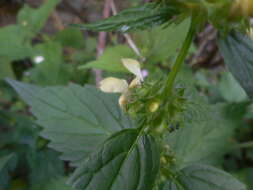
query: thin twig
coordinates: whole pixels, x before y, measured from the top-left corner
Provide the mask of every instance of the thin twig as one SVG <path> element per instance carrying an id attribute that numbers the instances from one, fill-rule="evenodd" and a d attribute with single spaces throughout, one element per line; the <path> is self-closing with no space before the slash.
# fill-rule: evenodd
<path id="1" fill-rule="evenodd" d="M 107 34 L 106 32 L 99 32 L 98 40 L 97 51 L 97 58 L 99 58 L 103 53 L 106 46 L 106 42 Z M 110 16 L 110 8 L 111 0 L 106 0 L 104 5 L 103 14 L 103 18 L 106 18 Z M 98 69 L 94 69 L 93 71 L 94 71 L 96 78 L 96 85 L 98 86 L 100 82 L 102 79 L 102 71 Z"/>
<path id="2" fill-rule="evenodd" d="M 139 58 L 143 61 L 145 61 L 145 59 L 141 54 L 139 49 L 136 44 L 135 44 L 133 40 L 129 34 L 123 34 L 126 40 L 129 45 L 133 50 L 138 57 L 141 57 Z M 111 0 L 111 4 L 109 5 L 111 5 L 111 9 L 113 13 L 113 15 L 116 15 L 117 14 L 117 10 L 115 5 L 114 0 Z"/>

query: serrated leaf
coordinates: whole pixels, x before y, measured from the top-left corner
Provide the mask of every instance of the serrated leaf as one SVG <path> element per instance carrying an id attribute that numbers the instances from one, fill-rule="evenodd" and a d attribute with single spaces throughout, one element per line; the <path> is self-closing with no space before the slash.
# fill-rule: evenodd
<path id="1" fill-rule="evenodd" d="M 136 57 L 132 49 L 127 46 L 123 45 L 116 45 L 118 46 L 111 47 L 106 49 L 102 56 L 100 56 L 98 60 L 90 62 L 86 64 L 79 67 L 79 69 L 84 69 L 93 68 L 100 69 L 113 72 L 128 72 L 126 68 L 123 65 L 121 59 L 124 58 L 132 58 Z"/>
<path id="2" fill-rule="evenodd" d="M 81 29 L 97 31 L 116 31 L 127 32 L 132 30 L 149 28 L 156 25 L 160 25 L 164 23 L 169 21 L 170 18 L 176 14 L 177 14 L 177 10 L 175 8 L 167 6 L 158 6 L 157 7 L 155 3 L 147 3 L 144 5 L 127 9 L 124 10 L 115 16 L 109 18 L 104 20 L 89 24 L 80 24 L 72 25 Z"/>
<path id="3" fill-rule="evenodd" d="M 142 135 L 138 129 L 132 129 L 128 130 L 124 130 L 114 135 L 104 142 L 101 148 L 89 157 L 74 173 L 69 182 L 71 184 L 76 188 L 82 190 L 145 190 L 151 190 L 159 169 L 159 155 L 158 148 L 153 138 L 148 135 Z"/>
<path id="4" fill-rule="evenodd" d="M 166 183 L 162 190 L 233 190 L 246 190 L 246 186 L 239 181 L 231 175 L 223 171 L 213 167 L 206 165 L 192 165 L 190 166 L 185 168 L 180 171 L 179 176 L 177 176 L 174 182 L 172 181 Z"/>
<path id="5" fill-rule="evenodd" d="M 175 154 L 178 166 L 180 168 L 196 163 L 212 164 L 219 165 L 221 164 L 223 154 L 228 150 L 231 145 L 230 138 L 233 137 L 235 126 L 233 126 L 233 121 L 230 121 L 223 117 L 223 113 L 224 105 L 218 105 L 212 106 L 205 106 L 205 109 L 200 113 L 205 115 L 202 120 L 193 120 L 189 118 L 185 123 L 183 127 L 173 133 L 168 135 L 167 142 L 170 147 Z"/>
<path id="6" fill-rule="evenodd" d="M 44 88 L 33 85 L 23 83 L 8 79 L 7 81 L 11 84 L 24 100 L 32 108 L 31 110 L 34 116 L 38 119 L 37 123 L 43 127 L 42 136 L 50 140 L 49 147 L 54 149 L 63 153 L 61 157 L 62 159 L 70 161 L 76 165 L 97 148 L 97 146 L 114 133 L 123 129 L 135 127 L 132 122 L 121 110 L 118 105 L 118 96 L 104 93 L 94 87 L 90 86 L 83 87 L 73 84 L 66 87 L 62 87 L 58 86 L 54 87 L 48 87 Z"/>
<path id="7" fill-rule="evenodd" d="M 225 38 L 220 38 L 219 41 L 219 46 L 220 50 L 229 69 L 247 93 L 249 97 L 253 98 L 253 53 L 252 55 L 253 49 L 253 41 L 248 37 L 247 36 L 240 33 L 234 31 Z"/>

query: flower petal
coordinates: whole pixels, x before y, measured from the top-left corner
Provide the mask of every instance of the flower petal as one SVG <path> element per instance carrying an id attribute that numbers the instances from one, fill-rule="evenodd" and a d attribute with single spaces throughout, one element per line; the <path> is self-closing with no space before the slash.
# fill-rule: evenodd
<path id="1" fill-rule="evenodd" d="M 137 86 L 141 86 L 141 82 L 139 78 L 137 77 L 135 78 L 131 81 L 131 82 L 129 86 L 129 89 L 139 87 Z"/>
<path id="2" fill-rule="evenodd" d="M 103 92 L 112 93 L 121 93 L 125 92 L 128 88 L 128 85 L 126 80 L 124 80 L 112 77 L 107 77 L 109 78 L 106 78 L 100 82 L 100 88 Z"/>
<path id="3" fill-rule="evenodd" d="M 143 81 L 143 77 L 141 72 L 140 63 L 137 61 L 133 59 L 128 59 L 124 58 L 126 59 L 122 59 L 122 62 L 125 67 L 132 73 L 138 77 L 141 81 Z"/>
<path id="4" fill-rule="evenodd" d="M 119 99 L 118 101 L 121 108 L 124 109 L 124 107 L 127 103 L 127 96 L 124 94 L 122 94 Z"/>

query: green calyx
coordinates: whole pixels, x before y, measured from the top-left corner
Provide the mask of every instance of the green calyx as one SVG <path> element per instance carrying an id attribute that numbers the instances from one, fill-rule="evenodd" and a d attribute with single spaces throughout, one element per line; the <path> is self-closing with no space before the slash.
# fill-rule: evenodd
<path id="1" fill-rule="evenodd" d="M 149 131 L 150 132 L 157 135 L 161 135 L 166 131 L 172 131 L 180 125 L 180 123 L 183 119 L 183 113 L 187 106 L 187 100 L 184 92 L 184 88 L 178 87 L 174 88 L 173 93 L 168 97 L 163 97 L 164 87 L 166 80 L 162 79 L 155 82 L 153 81 L 148 81 L 144 82 L 140 88 L 131 89 L 131 94 L 128 100 L 128 103 L 125 110 L 132 116 L 138 119 L 139 123 L 139 127 L 146 126 Z"/>

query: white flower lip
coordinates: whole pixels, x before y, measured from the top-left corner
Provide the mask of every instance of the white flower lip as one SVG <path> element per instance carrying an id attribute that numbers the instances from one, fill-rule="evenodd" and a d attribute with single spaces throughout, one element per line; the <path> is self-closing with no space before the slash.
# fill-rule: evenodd
<path id="1" fill-rule="evenodd" d="M 122 62 L 125 67 L 132 73 L 137 77 L 141 80 L 139 81 L 143 81 L 143 78 L 140 66 L 140 63 L 137 61 L 133 59 L 125 58 L 121 60 L 123 61 Z"/>
<path id="2" fill-rule="evenodd" d="M 141 71 L 139 62 L 133 59 L 122 59 L 122 62 L 125 67 L 132 73 L 136 76 L 128 86 L 127 80 L 110 77 L 106 78 L 100 82 L 100 86 L 99 87 L 103 92 L 110 93 L 118 93 L 127 94 L 128 90 L 132 88 L 134 88 L 140 85 L 143 80 L 142 72 Z"/>
<path id="3" fill-rule="evenodd" d="M 107 77 L 109 78 L 106 78 L 100 82 L 100 88 L 103 92 L 112 93 L 121 93 L 125 92 L 128 88 L 128 84 L 126 80 L 116 78 L 112 77 Z"/>

